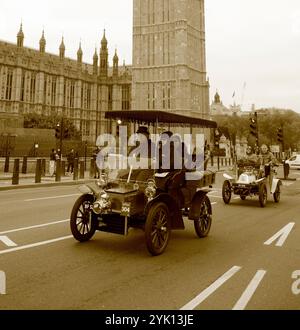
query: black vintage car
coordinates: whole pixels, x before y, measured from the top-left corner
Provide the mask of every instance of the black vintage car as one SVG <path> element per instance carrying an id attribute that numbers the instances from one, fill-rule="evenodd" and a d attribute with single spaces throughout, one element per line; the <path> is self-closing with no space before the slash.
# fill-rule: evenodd
<path id="1" fill-rule="evenodd" d="M 71 214 L 71 230 L 74 238 L 81 242 L 89 241 L 96 231 L 112 233 L 128 236 L 130 228 L 139 228 L 144 230 L 147 247 L 150 253 L 155 256 L 163 253 L 167 247 L 172 230 L 185 230 L 184 218 L 194 222 L 195 231 L 200 238 L 206 237 L 210 231 L 212 220 L 212 209 L 210 201 L 207 195 L 211 186 L 215 181 L 215 173 L 209 171 L 189 170 L 184 169 L 174 170 L 132 169 L 126 170 L 116 170 L 103 173 L 100 178 L 92 185 L 81 186 L 80 191 L 84 194 L 76 201 Z M 184 125 L 189 127 L 216 128 L 216 123 L 211 121 L 183 116 L 159 111 L 114 111 L 106 113 L 106 118 L 111 120 L 148 125 Z"/>

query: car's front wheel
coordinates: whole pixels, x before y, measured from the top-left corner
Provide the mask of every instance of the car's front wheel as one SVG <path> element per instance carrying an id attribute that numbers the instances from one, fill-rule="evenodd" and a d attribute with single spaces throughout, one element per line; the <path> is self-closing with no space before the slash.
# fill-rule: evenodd
<path id="1" fill-rule="evenodd" d="M 222 190 L 222 194 L 223 200 L 225 204 L 229 204 L 231 200 L 232 192 L 231 185 L 230 181 L 226 180 L 223 185 Z"/>
<path id="2" fill-rule="evenodd" d="M 91 195 L 82 195 L 75 203 L 72 210 L 70 222 L 71 231 L 75 239 L 80 242 L 84 242 L 88 241 L 92 238 L 95 233 L 97 226 L 96 222 L 93 216 L 92 206 L 95 198 Z"/>
<path id="3" fill-rule="evenodd" d="M 158 256 L 164 252 L 168 244 L 170 238 L 171 230 L 170 217 L 168 207 L 163 203 L 155 203 L 150 209 L 147 218 L 145 226 L 145 235 L 147 247 L 149 252 L 154 256 Z"/>
<path id="4" fill-rule="evenodd" d="M 279 203 L 280 202 L 281 192 L 280 186 L 278 183 L 275 193 L 273 195 L 274 201 L 275 203 Z"/>
<path id="5" fill-rule="evenodd" d="M 194 227 L 197 234 L 199 238 L 203 238 L 207 236 L 208 236 L 209 233 L 211 228 L 212 220 L 212 211 L 211 204 L 209 198 L 206 196 L 201 200 L 200 205 L 200 214 L 199 219 L 194 221 Z"/>
<path id="6" fill-rule="evenodd" d="M 267 196 L 268 194 L 266 184 L 261 184 L 259 188 L 259 199 L 260 205 L 263 209 L 266 206 L 267 202 Z"/>

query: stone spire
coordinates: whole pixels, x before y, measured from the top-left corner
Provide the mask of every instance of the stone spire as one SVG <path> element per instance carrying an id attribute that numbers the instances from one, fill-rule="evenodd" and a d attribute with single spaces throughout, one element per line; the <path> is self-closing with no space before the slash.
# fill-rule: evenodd
<path id="1" fill-rule="evenodd" d="M 104 32 L 104 34 L 101 42 L 100 59 L 100 76 L 103 77 L 107 77 L 108 75 L 108 47 L 107 49 L 108 44 L 105 33 L 105 29 Z"/>
<path id="2" fill-rule="evenodd" d="M 97 48 L 95 48 L 95 52 L 93 58 L 93 73 L 94 75 L 98 75 L 98 62 L 99 58 L 97 54 Z"/>
<path id="3" fill-rule="evenodd" d="M 41 53 L 45 53 L 46 47 L 46 40 L 44 34 L 44 30 L 43 30 L 41 39 L 40 39 L 39 43 L 40 47 L 40 51 Z"/>
<path id="4" fill-rule="evenodd" d="M 118 70 L 119 58 L 117 54 L 117 48 L 115 51 L 115 54 L 113 58 L 113 76 L 118 76 L 118 72 L 119 74 Z"/>
<path id="5" fill-rule="evenodd" d="M 78 63 L 82 63 L 83 55 L 82 47 L 81 46 L 81 42 L 80 42 L 78 51 L 77 52 L 77 59 Z"/>
<path id="6" fill-rule="evenodd" d="M 24 36 L 22 23 L 21 22 L 19 33 L 18 31 L 17 38 L 17 46 L 21 48 L 22 47 L 24 46 Z"/>
<path id="7" fill-rule="evenodd" d="M 62 39 L 59 49 L 59 55 L 61 59 L 64 59 L 65 55 L 65 50 L 64 37 L 62 37 Z"/>

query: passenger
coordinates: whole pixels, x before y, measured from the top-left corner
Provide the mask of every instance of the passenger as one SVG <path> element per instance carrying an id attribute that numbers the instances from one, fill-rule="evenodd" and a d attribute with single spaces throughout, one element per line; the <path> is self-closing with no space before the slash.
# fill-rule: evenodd
<path id="1" fill-rule="evenodd" d="M 254 152 L 251 146 L 248 146 L 246 150 L 246 154 L 245 161 L 253 164 L 258 164 L 258 158 L 256 154 Z"/>

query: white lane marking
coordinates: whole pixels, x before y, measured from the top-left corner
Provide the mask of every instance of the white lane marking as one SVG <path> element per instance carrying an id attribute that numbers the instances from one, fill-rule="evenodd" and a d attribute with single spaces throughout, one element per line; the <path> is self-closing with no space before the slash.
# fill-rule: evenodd
<path id="1" fill-rule="evenodd" d="M 12 233 L 33 229 L 45 227 L 58 224 L 69 222 L 71 220 L 67 219 L 69 220 L 64 220 L 48 223 L 26 227 L 15 229 L 3 232 L 0 232 L 0 235 Z"/>
<path id="2" fill-rule="evenodd" d="M 259 270 L 254 277 L 250 283 L 247 288 L 244 292 L 239 300 L 234 307 L 233 310 L 244 310 L 247 306 L 249 302 L 253 296 L 257 289 L 267 272 L 264 270 Z"/>
<path id="3" fill-rule="evenodd" d="M 263 244 L 266 245 L 270 245 L 275 241 L 278 239 L 278 241 L 276 244 L 277 247 L 282 247 L 289 235 L 295 225 L 295 223 L 290 223 L 287 225 L 267 241 Z"/>
<path id="4" fill-rule="evenodd" d="M 24 250 L 33 248 L 42 246 L 47 245 L 65 240 L 73 238 L 73 236 L 71 235 L 69 236 L 61 237 L 59 238 L 45 241 L 32 244 L 22 246 L 14 248 L 8 249 L 9 250 L 0 251 L 0 255 L 5 254 L 11 253 Z"/>
<path id="5" fill-rule="evenodd" d="M 0 236 L 0 241 L 2 241 L 6 246 L 11 247 L 15 247 L 18 245 L 15 243 L 6 236 Z"/>
<path id="6" fill-rule="evenodd" d="M 236 266 L 232 268 L 227 272 L 223 275 L 210 286 L 201 293 L 190 302 L 180 309 L 181 310 L 193 310 L 209 297 L 211 295 L 226 282 L 232 277 L 239 271 L 243 268 L 242 267 Z"/>
<path id="7" fill-rule="evenodd" d="M 210 195 L 208 195 L 209 197 L 222 199 L 222 196 Z"/>
<path id="8" fill-rule="evenodd" d="M 65 198 L 77 196 L 80 196 L 80 194 L 72 194 L 68 195 L 62 195 L 58 196 L 46 197 L 41 198 L 31 199 L 24 200 L 24 202 L 30 202 L 34 201 L 49 200 L 54 199 Z"/>

